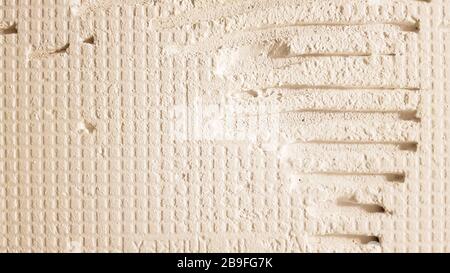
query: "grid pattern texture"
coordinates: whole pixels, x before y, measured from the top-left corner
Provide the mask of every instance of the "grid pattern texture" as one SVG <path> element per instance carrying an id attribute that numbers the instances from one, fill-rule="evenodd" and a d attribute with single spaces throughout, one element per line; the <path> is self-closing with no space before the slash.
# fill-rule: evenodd
<path id="1" fill-rule="evenodd" d="M 304 0 L 155 1 L 137 0 L 0 0 L 0 252 L 212 252 L 450 252 L 449 122 L 450 88 L 450 2 L 443 0 L 326 0 L 322 1 Z"/>

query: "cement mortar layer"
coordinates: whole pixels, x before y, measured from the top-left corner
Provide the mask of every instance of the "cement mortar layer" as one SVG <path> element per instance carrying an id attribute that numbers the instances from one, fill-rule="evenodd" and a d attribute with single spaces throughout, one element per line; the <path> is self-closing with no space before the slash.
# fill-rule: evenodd
<path id="1" fill-rule="evenodd" d="M 61 0 L 39 1 L 0 0 L 0 252 L 446 252 L 450 251 L 449 105 L 450 101 L 450 2 L 442 0 L 193 0 L 189 1 L 109 0 Z"/>

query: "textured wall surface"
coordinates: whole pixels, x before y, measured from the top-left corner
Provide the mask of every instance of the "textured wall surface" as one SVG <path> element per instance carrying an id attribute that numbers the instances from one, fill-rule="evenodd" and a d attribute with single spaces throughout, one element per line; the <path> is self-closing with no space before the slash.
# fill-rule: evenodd
<path id="1" fill-rule="evenodd" d="M 450 0 L 198 0 L 160 1 L 138 0 L 0 0 L 0 252 L 228 252 L 320 252 L 341 251 L 366 252 L 450 252 L 450 124 Z"/>

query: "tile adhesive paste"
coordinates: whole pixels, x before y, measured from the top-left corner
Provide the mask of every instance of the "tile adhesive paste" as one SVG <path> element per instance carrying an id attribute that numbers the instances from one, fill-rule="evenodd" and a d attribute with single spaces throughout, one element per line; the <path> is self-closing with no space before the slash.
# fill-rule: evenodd
<path id="1" fill-rule="evenodd" d="M 450 252 L 450 0 L 205 0 L 161 1 L 139 0 L 0 0 L 0 252 Z"/>

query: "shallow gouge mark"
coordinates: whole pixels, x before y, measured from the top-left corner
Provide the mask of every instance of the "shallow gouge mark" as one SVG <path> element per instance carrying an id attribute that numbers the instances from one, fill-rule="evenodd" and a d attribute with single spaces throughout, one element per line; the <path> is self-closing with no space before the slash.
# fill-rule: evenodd
<path id="1" fill-rule="evenodd" d="M 346 234 L 326 234 L 324 235 L 316 235 L 323 238 L 324 238 L 341 240 L 365 245 L 369 244 L 374 243 L 378 244 L 382 242 L 379 236 L 370 235 L 366 235 Z"/>
<path id="2" fill-rule="evenodd" d="M 342 197 L 344 198 L 339 198 L 336 203 L 337 206 L 342 207 L 351 207 L 360 209 L 368 213 L 386 213 L 386 211 L 384 207 L 380 205 L 376 204 L 368 204 L 360 203 L 353 198 L 348 198 Z"/>
<path id="3" fill-rule="evenodd" d="M 331 57 L 368 57 L 377 55 L 378 56 L 396 56 L 396 54 L 394 53 L 374 53 L 354 52 L 329 52 L 325 53 L 307 53 L 303 54 L 277 55 L 273 53 L 268 57 L 275 58 L 310 58 Z"/>
<path id="4" fill-rule="evenodd" d="M 374 172 L 359 172 L 361 173 L 356 172 L 334 171 L 320 171 L 318 172 L 310 172 L 306 174 L 308 174 L 325 176 L 334 177 L 332 176 L 342 177 L 346 177 L 344 176 L 351 177 L 359 176 L 368 177 L 377 177 L 381 176 L 387 182 L 389 182 L 404 183 L 406 179 L 406 174 L 404 173 L 398 172 L 382 172 L 378 173 Z"/>
<path id="5" fill-rule="evenodd" d="M 382 91 L 391 90 L 412 91 L 418 91 L 422 89 L 419 87 L 415 87 L 393 86 L 363 86 L 347 85 L 349 86 L 343 85 L 336 85 L 332 84 L 328 85 L 311 85 L 295 84 L 293 85 L 281 85 L 277 86 L 267 87 L 268 90 L 269 88 L 276 89 L 300 89 L 323 90 L 350 90 L 373 91 Z"/>
<path id="6" fill-rule="evenodd" d="M 83 40 L 83 43 L 94 45 L 95 43 L 95 37 L 96 36 L 92 35 L 88 37 Z"/>
<path id="7" fill-rule="evenodd" d="M 67 53 L 67 52 L 70 46 L 70 43 L 67 43 L 61 47 L 51 50 L 37 50 L 33 52 L 30 56 L 30 59 L 40 59 L 50 57 L 56 55 L 68 54 Z"/>
<path id="8" fill-rule="evenodd" d="M 315 22 L 301 23 L 301 22 L 294 24 L 285 24 L 269 25 L 265 26 L 246 30 L 247 31 L 254 31 L 267 30 L 276 28 L 297 27 L 325 26 L 368 26 L 385 25 L 389 25 L 399 27 L 402 31 L 407 32 L 420 32 L 420 23 L 421 22 L 417 21 L 413 23 L 407 22 L 354 22 L 348 21 L 350 22 Z"/>
<path id="9" fill-rule="evenodd" d="M 0 35 L 5 35 L 16 34 L 18 33 L 17 24 L 17 23 L 0 22 Z"/>
<path id="10" fill-rule="evenodd" d="M 293 144 L 306 144 L 335 145 L 366 145 L 370 146 L 371 145 L 378 146 L 382 145 L 391 146 L 395 146 L 398 150 L 402 151 L 417 152 L 418 147 L 418 143 L 416 142 L 392 142 L 388 141 L 384 142 L 376 141 L 349 141 L 341 140 L 343 141 L 333 140 L 311 140 L 309 141 L 299 141 L 291 143 Z"/>
<path id="11" fill-rule="evenodd" d="M 296 110 L 286 111 L 282 113 L 299 113 L 303 112 L 308 113 L 343 113 L 366 114 L 396 114 L 398 115 L 398 119 L 404 121 L 409 121 L 420 122 L 420 118 L 417 117 L 417 111 L 393 111 L 395 110 L 388 111 L 366 110 L 351 110 L 331 109 L 298 109 Z"/>

